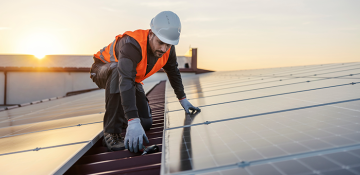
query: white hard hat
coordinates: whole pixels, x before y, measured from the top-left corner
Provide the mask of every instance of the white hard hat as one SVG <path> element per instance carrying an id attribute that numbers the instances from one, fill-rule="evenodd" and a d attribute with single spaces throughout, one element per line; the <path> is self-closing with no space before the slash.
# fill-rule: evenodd
<path id="1" fill-rule="evenodd" d="M 170 11 L 164 11 L 162 12 L 161 12 L 152 19 L 150 24 L 152 32 L 163 42 L 169 44 L 173 45 L 177 45 L 178 44 L 181 30 L 181 25 L 179 17 L 174 13 Z"/>

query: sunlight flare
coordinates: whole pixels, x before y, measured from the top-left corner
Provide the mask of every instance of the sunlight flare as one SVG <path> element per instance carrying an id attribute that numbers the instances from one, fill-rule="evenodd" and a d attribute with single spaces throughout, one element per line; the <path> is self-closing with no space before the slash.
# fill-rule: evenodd
<path id="1" fill-rule="evenodd" d="M 43 59 L 46 55 L 44 54 L 38 53 L 40 54 L 34 54 L 35 57 L 39 59 Z"/>

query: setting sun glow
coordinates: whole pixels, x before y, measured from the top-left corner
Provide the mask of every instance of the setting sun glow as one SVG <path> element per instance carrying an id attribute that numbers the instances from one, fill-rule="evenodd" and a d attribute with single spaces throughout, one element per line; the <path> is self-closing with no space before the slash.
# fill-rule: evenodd
<path id="1" fill-rule="evenodd" d="M 34 54 L 35 57 L 39 59 L 43 59 L 46 55 L 44 54 Z"/>
<path id="2" fill-rule="evenodd" d="M 51 54 L 55 54 L 59 52 L 59 48 L 61 48 L 61 46 L 58 42 L 58 38 L 53 34 L 46 31 L 40 31 L 42 32 L 37 32 L 31 33 L 26 36 L 21 43 L 23 44 L 19 47 L 24 50 L 22 51 L 26 54 L 29 54 L 34 55 L 37 59 L 42 59 L 47 55 Z"/>

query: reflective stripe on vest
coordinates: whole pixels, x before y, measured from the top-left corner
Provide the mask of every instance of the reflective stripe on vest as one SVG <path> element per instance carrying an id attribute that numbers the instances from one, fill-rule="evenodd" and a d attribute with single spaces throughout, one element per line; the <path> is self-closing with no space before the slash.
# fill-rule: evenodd
<path id="1" fill-rule="evenodd" d="M 167 62 L 170 54 L 170 49 L 165 53 L 164 53 L 162 57 L 158 59 L 151 71 L 147 74 L 146 75 L 147 61 L 147 42 L 149 31 L 150 30 L 138 30 L 134 31 L 128 31 L 115 37 L 115 40 L 106 47 L 105 47 L 96 54 L 94 54 L 94 57 L 99 59 L 105 63 L 110 62 L 114 62 L 112 61 L 118 62 L 118 58 L 117 60 L 116 56 L 114 47 L 116 46 L 116 42 L 120 40 L 123 36 L 127 35 L 130 36 L 136 40 L 139 44 L 141 48 L 142 59 L 141 60 L 137 65 L 136 69 L 137 73 L 136 75 L 135 82 L 140 83 L 144 80 L 160 70 Z"/>
<path id="2" fill-rule="evenodd" d="M 107 46 L 106 46 L 95 54 L 94 53 L 94 57 L 100 59 L 102 62 L 107 63 L 112 62 L 116 62 L 118 61 L 116 57 L 115 50 L 114 48 L 116 45 L 117 38 L 115 38 L 115 40 Z"/>

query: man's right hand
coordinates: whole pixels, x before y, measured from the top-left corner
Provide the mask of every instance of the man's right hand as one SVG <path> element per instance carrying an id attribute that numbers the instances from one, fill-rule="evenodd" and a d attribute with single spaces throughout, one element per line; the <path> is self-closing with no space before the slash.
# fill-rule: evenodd
<path id="1" fill-rule="evenodd" d="M 149 141 L 141 124 L 139 118 L 128 119 L 128 125 L 125 138 L 125 148 L 127 149 L 131 152 L 135 152 L 136 153 L 140 150 L 144 148 L 143 143 L 143 138 L 148 144 L 149 142 Z"/>

